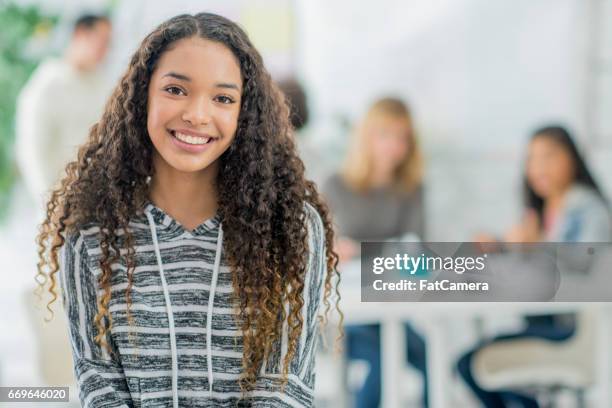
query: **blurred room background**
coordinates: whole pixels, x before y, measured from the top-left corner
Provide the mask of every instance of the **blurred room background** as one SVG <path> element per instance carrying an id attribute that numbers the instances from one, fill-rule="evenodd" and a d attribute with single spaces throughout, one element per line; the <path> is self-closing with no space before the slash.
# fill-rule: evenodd
<path id="1" fill-rule="evenodd" d="M 160 22 L 176 14 L 213 11 L 241 23 L 261 53 L 275 80 L 297 79 L 307 95 L 308 123 L 298 136 L 306 151 L 318 160 L 306 160 L 307 171 L 320 185 L 342 165 L 352 130 L 374 100 L 388 95 L 408 102 L 424 157 L 424 203 L 428 241 L 467 241 L 482 230 L 501 235 L 521 216 L 521 183 L 527 143 L 533 130 L 545 124 L 560 123 L 570 130 L 607 197 L 612 197 L 612 0 L 343 0 L 333 1 L 311 0 L 182 0 L 178 1 L 112 0 L 0 1 L 0 132 L 0 271 L 4 278 L 0 287 L 0 386 L 49 384 L 51 378 L 61 382 L 72 363 L 69 353 L 50 358 L 42 337 L 55 335 L 39 325 L 40 315 L 31 306 L 37 255 L 34 241 L 43 203 L 29 192 L 15 158 L 15 106 L 18 94 L 39 62 L 50 56 L 59 56 L 68 43 L 75 19 L 84 13 L 105 13 L 111 18 L 112 32 L 108 53 L 100 69 L 110 93 L 141 39 Z M 518 328 L 523 310 L 500 309 L 493 319 L 468 309 L 457 318 L 448 318 L 452 309 L 434 316 L 447 338 L 447 361 L 454 362 L 480 338 Z M 350 401 L 349 393 L 342 392 L 364 381 L 368 364 L 350 363 L 322 351 L 317 374 L 317 406 L 335 407 Z M 608 355 L 599 361 L 594 380 L 585 386 L 587 407 L 610 407 L 612 403 L 603 389 L 612 387 L 612 361 Z M 390 399 L 383 383 L 383 405 L 420 406 L 421 378 L 416 370 L 407 366 L 397 373 L 404 394 Z M 448 367 L 443 397 L 437 401 L 438 407 L 478 407 L 476 400 L 454 370 L 454 364 Z M 562 389 L 552 397 L 550 406 L 578 407 L 573 394 Z M 359 305 L 347 308 L 350 313 L 358 313 Z M 55 302 L 55 313 L 62 313 L 60 302 Z M 396 304 L 409 310 L 412 304 Z"/>

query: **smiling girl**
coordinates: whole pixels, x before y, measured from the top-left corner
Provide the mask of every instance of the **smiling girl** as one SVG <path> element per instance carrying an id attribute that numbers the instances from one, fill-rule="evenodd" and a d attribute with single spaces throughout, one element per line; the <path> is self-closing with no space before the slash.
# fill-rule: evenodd
<path id="1" fill-rule="evenodd" d="M 236 406 L 311 406 L 313 402 L 314 359 L 321 302 L 327 315 L 333 283 L 338 281 L 336 255 L 331 248 L 333 235 L 328 213 L 312 182 L 305 180 L 303 164 L 295 154 L 286 105 L 245 33 L 235 23 L 214 14 L 180 15 L 162 24 L 144 39 L 108 103 L 100 121 L 91 130 L 87 143 L 79 150 L 78 159 L 67 166 L 65 178 L 51 196 L 38 240 L 40 257 L 38 278 L 41 288 L 48 284 L 54 302 L 57 298 L 57 274 L 59 270 L 63 304 L 69 320 L 75 370 L 83 407 Z"/>

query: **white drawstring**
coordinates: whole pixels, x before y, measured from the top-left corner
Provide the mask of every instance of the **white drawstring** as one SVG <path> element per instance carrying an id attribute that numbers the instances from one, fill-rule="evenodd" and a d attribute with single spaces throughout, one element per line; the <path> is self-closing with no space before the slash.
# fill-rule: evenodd
<path id="1" fill-rule="evenodd" d="M 218 234 L 215 261 L 212 278 L 209 298 L 208 301 L 208 307 L 206 325 L 207 347 L 207 359 L 209 382 L 209 388 L 210 396 L 212 399 L 213 385 L 213 377 L 212 354 L 212 318 L 214 307 L 214 299 L 217 281 L 220 265 L 222 247 L 223 237 L 223 232 L 222 225 L 220 225 Z"/>
<path id="2" fill-rule="evenodd" d="M 146 212 L 146 214 L 149 224 L 157 260 L 164 294 L 169 324 L 171 352 L 172 358 L 172 382 L 173 408 L 178 408 L 178 360 L 174 319 L 168 288 L 164 273 L 162 260 L 159 247 L 155 224 L 153 219 L 150 213 Z M 212 398 L 213 386 L 212 344 L 212 316 L 214 308 L 214 299 L 220 266 L 223 237 L 222 223 L 219 228 L 213 273 L 211 283 L 210 293 L 208 301 L 208 309 L 206 321 L 207 357 L 209 388 L 210 397 Z"/>
<path id="3" fill-rule="evenodd" d="M 173 313 L 168 288 L 164 273 L 163 266 L 157 236 L 155 224 L 150 213 L 147 212 L 146 215 L 148 219 L 159 269 L 165 300 L 168 318 L 169 322 L 170 340 L 172 360 L 172 384 L 173 404 L 173 408 L 178 408 L 178 360 L 176 342 L 176 338 Z"/>

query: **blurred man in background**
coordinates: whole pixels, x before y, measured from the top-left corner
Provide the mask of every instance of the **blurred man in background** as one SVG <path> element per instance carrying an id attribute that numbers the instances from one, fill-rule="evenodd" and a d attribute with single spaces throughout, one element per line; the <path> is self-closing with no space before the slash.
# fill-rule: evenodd
<path id="1" fill-rule="evenodd" d="M 111 35 L 111 23 L 107 16 L 87 14 L 82 16 L 76 20 L 70 42 L 62 58 L 49 58 L 40 64 L 22 90 L 17 101 L 16 128 L 16 150 L 17 162 L 26 187 L 38 204 L 45 200 L 49 191 L 63 174 L 66 164 L 76 157 L 77 147 L 86 140 L 91 126 L 100 118 L 108 87 L 98 70 L 108 51 Z"/>
<path id="2" fill-rule="evenodd" d="M 38 218 L 45 212 L 44 204 L 48 200 L 50 191 L 63 175 L 66 164 L 76 158 L 77 149 L 87 138 L 91 127 L 100 117 L 109 88 L 99 69 L 106 56 L 110 44 L 111 24 L 108 17 L 88 14 L 77 19 L 68 45 L 62 58 L 49 58 L 40 64 L 22 90 L 17 100 L 16 125 L 16 160 L 26 188 L 35 201 Z M 63 313 L 56 310 L 52 322 L 43 325 L 42 312 L 31 307 L 33 303 L 32 288 L 28 287 L 24 293 L 24 301 L 28 308 L 29 317 L 33 324 L 38 354 L 38 371 L 44 384 L 48 386 L 70 385 L 75 388 L 67 323 Z"/>

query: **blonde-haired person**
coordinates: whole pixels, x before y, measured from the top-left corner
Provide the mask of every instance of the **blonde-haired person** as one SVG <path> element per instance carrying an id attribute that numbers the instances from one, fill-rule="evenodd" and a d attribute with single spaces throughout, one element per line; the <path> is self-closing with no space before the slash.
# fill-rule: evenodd
<path id="1" fill-rule="evenodd" d="M 347 261 L 358 255 L 360 241 L 386 240 L 414 234 L 423 240 L 425 232 L 422 179 L 423 173 L 423 162 L 410 110 L 402 100 L 388 97 L 378 100 L 369 108 L 361 122 L 356 127 L 344 166 L 325 183 L 323 190 L 333 215 L 339 237 L 334 247 L 341 261 Z M 374 407 L 379 405 L 381 388 L 380 377 L 380 325 L 347 326 L 347 353 L 349 359 L 366 360 L 371 366 L 364 384 L 355 397 L 355 407 Z M 423 396 L 425 407 L 427 399 L 427 389 L 424 340 L 407 324 L 406 334 L 409 362 L 423 373 L 425 381 Z"/>
<path id="2" fill-rule="evenodd" d="M 337 250 L 342 262 L 357 255 L 359 241 L 399 237 L 407 233 L 413 233 L 422 238 L 424 234 L 423 192 L 422 188 L 423 162 L 414 127 L 411 113 L 405 103 L 395 98 L 383 98 L 375 102 L 369 109 L 355 130 L 344 165 L 339 172 L 326 181 L 324 189 L 328 202 L 334 212 L 334 216 L 340 236 L 337 242 Z M 375 213 L 377 217 L 370 217 Z M 365 220 L 363 214 L 368 216 Z"/>

